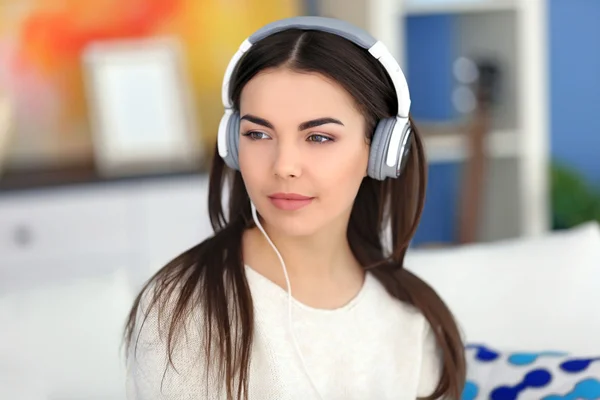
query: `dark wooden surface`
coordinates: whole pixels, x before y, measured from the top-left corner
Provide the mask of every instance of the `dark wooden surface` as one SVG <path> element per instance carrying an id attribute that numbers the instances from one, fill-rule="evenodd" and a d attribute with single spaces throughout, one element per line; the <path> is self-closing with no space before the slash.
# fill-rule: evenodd
<path id="1" fill-rule="evenodd" d="M 107 184 L 112 184 L 136 182 L 142 180 L 165 179 L 189 176 L 201 176 L 207 174 L 208 170 L 204 167 L 194 170 L 171 171 L 162 173 L 154 173 L 109 177 L 103 176 L 99 174 L 93 163 L 82 164 L 65 166 L 53 168 L 25 169 L 15 169 L 7 168 L 0 175 L 0 195 L 19 191 L 63 188 L 77 186 L 93 186 Z"/>

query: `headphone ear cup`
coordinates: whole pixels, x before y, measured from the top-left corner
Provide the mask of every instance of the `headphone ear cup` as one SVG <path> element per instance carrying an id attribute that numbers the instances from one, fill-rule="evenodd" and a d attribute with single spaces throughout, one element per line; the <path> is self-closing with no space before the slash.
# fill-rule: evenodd
<path id="1" fill-rule="evenodd" d="M 238 113 L 234 112 L 230 117 L 228 121 L 226 131 L 227 155 L 224 160 L 227 165 L 231 168 L 235 170 L 239 170 L 239 161 L 238 157 L 239 153 L 239 140 L 240 118 Z"/>
<path id="2" fill-rule="evenodd" d="M 389 145 L 393 130 L 396 122 L 396 118 L 387 118 L 379 121 L 377 125 L 371 141 L 369 160 L 367 173 L 371 178 L 383 181 L 389 175 L 385 172 L 390 168 L 385 163 Z"/>
<path id="3" fill-rule="evenodd" d="M 411 148 L 413 131 L 412 130 L 412 126 L 409 124 L 402 128 L 404 129 L 402 142 L 400 143 L 404 143 L 404 145 L 401 149 L 402 153 L 400 155 L 398 172 L 397 176 L 400 176 L 403 172 L 406 166 L 409 156 Z"/>

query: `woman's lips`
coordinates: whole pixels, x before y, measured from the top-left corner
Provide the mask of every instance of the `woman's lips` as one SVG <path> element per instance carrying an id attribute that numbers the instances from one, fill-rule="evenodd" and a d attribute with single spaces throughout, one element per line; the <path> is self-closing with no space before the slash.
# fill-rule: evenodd
<path id="1" fill-rule="evenodd" d="M 300 209 L 312 203 L 315 198 L 294 193 L 276 193 L 268 196 L 274 206 L 279 209 L 286 211 L 295 211 Z"/>

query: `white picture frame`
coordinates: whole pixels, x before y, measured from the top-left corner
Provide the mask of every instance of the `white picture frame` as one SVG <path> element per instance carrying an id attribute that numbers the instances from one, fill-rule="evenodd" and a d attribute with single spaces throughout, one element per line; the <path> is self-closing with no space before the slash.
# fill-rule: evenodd
<path id="1" fill-rule="evenodd" d="M 103 176 L 150 174 L 197 170 L 201 167 L 204 151 L 201 145 L 196 113 L 193 108 L 189 81 L 184 67 L 182 46 L 176 38 L 163 37 L 128 40 L 117 40 L 93 43 L 83 51 L 83 68 L 96 170 Z"/>
<path id="2" fill-rule="evenodd" d="M 1 177 L 8 159 L 9 148 L 11 143 L 12 135 L 13 116 L 14 110 L 11 100 L 8 95 L 0 91 L 0 177 Z"/>

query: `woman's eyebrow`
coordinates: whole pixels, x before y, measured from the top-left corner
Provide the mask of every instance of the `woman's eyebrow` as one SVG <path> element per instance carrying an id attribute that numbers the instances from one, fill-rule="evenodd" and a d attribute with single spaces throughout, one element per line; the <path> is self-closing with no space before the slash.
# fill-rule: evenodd
<path id="1" fill-rule="evenodd" d="M 344 125 L 340 120 L 330 117 L 322 117 L 324 118 L 320 118 L 307 121 L 304 122 L 299 125 L 299 130 L 303 130 L 331 123 L 338 124 L 342 126 L 344 126 Z"/>
<path id="2" fill-rule="evenodd" d="M 274 129 L 274 126 L 270 122 L 265 119 L 264 119 L 250 114 L 246 114 L 239 119 L 241 120 L 247 120 L 253 123 L 266 127 L 270 129 Z"/>
<path id="3" fill-rule="evenodd" d="M 339 120 L 331 117 L 323 117 L 303 122 L 298 126 L 298 130 L 302 131 L 307 129 L 312 128 L 331 123 L 336 124 L 343 126 L 345 125 Z M 242 120 L 246 120 L 259 125 L 266 127 L 270 129 L 275 129 L 272 123 L 265 119 L 251 114 L 246 114 L 240 118 Z"/>

